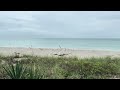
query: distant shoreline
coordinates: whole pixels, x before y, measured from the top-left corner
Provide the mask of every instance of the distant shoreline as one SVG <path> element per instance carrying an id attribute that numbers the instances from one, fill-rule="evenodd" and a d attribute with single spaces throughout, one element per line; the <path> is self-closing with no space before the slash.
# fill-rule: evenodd
<path id="1" fill-rule="evenodd" d="M 28 47 L 37 48 L 49 48 L 53 49 L 52 48 L 56 49 L 60 48 L 59 45 L 63 48 L 66 48 L 74 50 L 93 50 L 112 51 L 119 52 L 120 50 L 120 38 L 31 38 L 27 40 L 28 39 L 21 39 L 19 40 L 18 38 L 18 41 L 15 37 L 15 39 L 10 39 L 12 40 L 7 39 L 3 40 L 5 39 L 0 39 L 0 47 L 5 47 L 9 48 L 7 47 L 22 48 L 30 48 Z"/>
<path id="2" fill-rule="evenodd" d="M 63 49 L 76 50 L 82 50 L 87 51 L 85 50 L 90 51 L 94 51 L 92 50 L 97 51 L 102 51 L 115 52 L 120 52 L 120 50 L 116 50 L 108 49 L 94 49 L 90 48 L 92 49 L 84 48 L 67 48 L 63 47 L 59 48 L 61 47 L 54 48 L 50 48 L 38 47 L 30 47 L 32 46 L 26 47 L 11 47 L 7 46 L 9 47 L 5 46 L 7 47 L 0 47 L 1 48 L 9 48 L 13 49 L 11 48 L 23 49 L 24 48 L 25 49 L 29 48 L 36 49 Z"/>
<path id="3" fill-rule="evenodd" d="M 102 57 L 109 56 L 116 57 L 120 57 L 120 51 L 115 51 L 99 50 L 91 50 L 81 49 L 77 49 L 61 48 L 35 48 L 27 47 L 29 48 L 23 47 L 0 47 L 0 54 L 5 55 L 14 55 L 15 51 L 16 53 L 20 53 L 22 55 L 28 55 L 43 56 L 58 56 L 56 55 L 61 56 L 59 55 L 63 56 L 62 55 L 69 57 L 75 57 L 73 56 L 82 57 Z"/>

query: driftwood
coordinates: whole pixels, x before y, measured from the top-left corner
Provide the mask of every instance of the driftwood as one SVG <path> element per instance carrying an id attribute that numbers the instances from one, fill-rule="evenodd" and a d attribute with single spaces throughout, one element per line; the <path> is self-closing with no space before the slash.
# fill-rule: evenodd
<path id="1" fill-rule="evenodd" d="M 53 55 L 57 55 L 59 54 L 55 54 Z"/>
<path id="2" fill-rule="evenodd" d="M 60 45 L 59 46 L 61 50 L 58 52 L 52 55 L 54 55 L 63 56 L 71 54 L 72 53 L 64 54 L 66 53 L 60 54 L 56 54 L 59 53 L 62 49 Z M 65 50 L 66 52 L 66 47 Z"/>
<path id="3" fill-rule="evenodd" d="M 14 58 L 20 58 L 20 53 L 14 52 L 15 55 Z"/>

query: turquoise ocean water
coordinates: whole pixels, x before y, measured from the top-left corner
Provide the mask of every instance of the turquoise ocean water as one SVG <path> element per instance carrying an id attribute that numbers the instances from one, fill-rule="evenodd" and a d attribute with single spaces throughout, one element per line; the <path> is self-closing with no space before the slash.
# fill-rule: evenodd
<path id="1" fill-rule="evenodd" d="M 74 38 L 35 38 L 31 39 L 0 39 L 0 47 L 27 47 L 42 48 L 59 48 L 59 45 L 63 48 L 81 49 L 88 49 L 92 50 L 90 49 L 99 50 L 115 50 L 120 51 L 120 39 L 99 39 L 91 38 L 93 39 L 88 38 L 90 39 Z"/>

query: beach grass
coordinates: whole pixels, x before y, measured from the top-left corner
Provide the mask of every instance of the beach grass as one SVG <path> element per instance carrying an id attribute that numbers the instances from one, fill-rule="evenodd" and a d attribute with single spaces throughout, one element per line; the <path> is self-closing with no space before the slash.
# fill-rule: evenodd
<path id="1" fill-rule="evenodd" d="M 0 55 L 0 78 L 3 79 L 109 79 L 120 78 L 120 58 L 103 57 L 99 58 L 94 57 L 88 58 L 67 57 L 44 57 L 36 56 L 24 55 L 18 58 L 17 58 L 13 56 L 6 56 Z"/>

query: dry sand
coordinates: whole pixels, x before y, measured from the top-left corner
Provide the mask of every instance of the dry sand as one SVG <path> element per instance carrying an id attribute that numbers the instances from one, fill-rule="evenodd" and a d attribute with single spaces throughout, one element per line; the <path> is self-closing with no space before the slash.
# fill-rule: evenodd
<path id="1" fill-rule="evenodd" d="M 81 50 L 73 49 L 69 49 L 61 48 L 63 49 L 57 48 L 59 49 L 55 48 L 57 49 L 53 48 L 55 49 L 49 48 L 21 48 L 15 47 L 17 48 L 13 47 L 14 48 L 8 47 L 0 47 L 0 54 L 5 55 L 14 55 L 15 53 L 16 52 L 21 54 L 19 55 L 25 55 L 23 54 L 27 55 L 31 55 L 44 56 L 58 56 L 63 54 L 67 54 L 63 56 L 65 56 L 69 57 L 73 56 L 82 57 L 100 57 L 109 56 L 116 57 L 120 57 L 120 50 L 119 52 L 115 51 L 110 51 L 96 50 Z M 53 55 L 56 54 L 58 55 Z"/>

